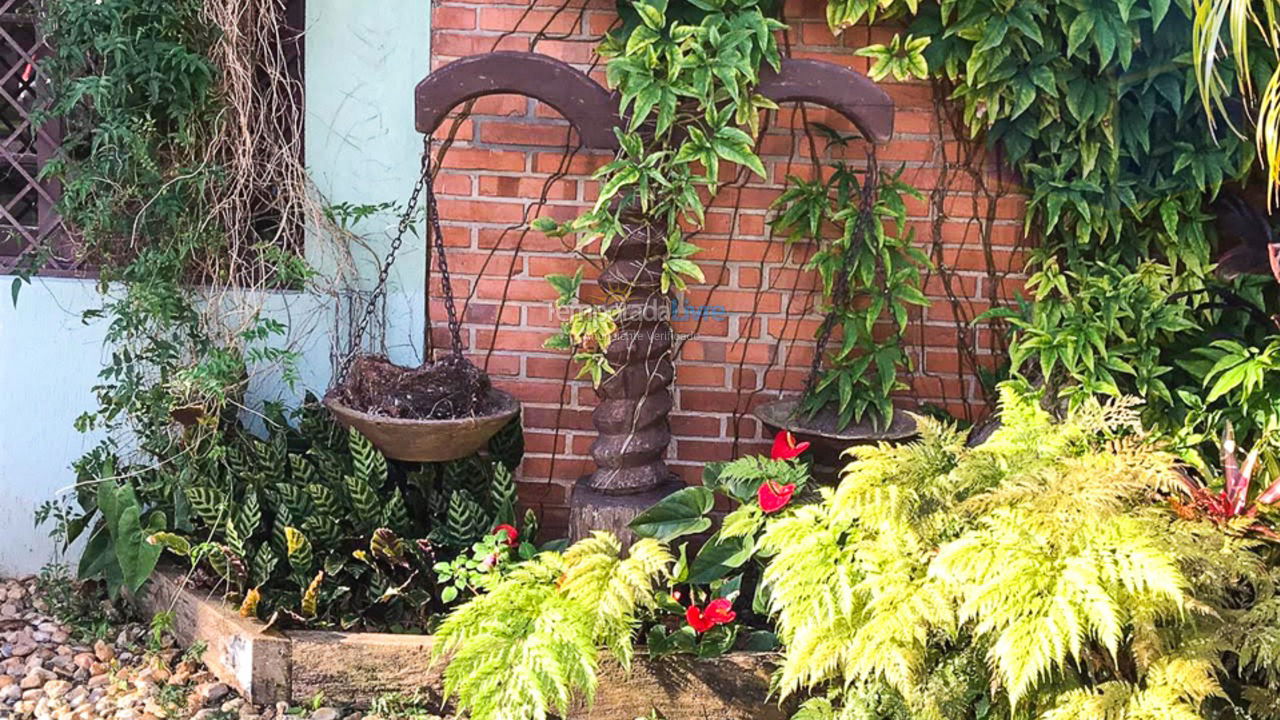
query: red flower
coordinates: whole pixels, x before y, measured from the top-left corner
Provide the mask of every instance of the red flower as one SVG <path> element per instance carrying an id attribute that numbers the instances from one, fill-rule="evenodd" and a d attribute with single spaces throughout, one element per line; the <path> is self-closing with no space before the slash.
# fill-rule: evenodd
<path id="1" fill-rule="evenodd" d="M 797 443 L 794 435 L 789 431 L 784 430 L 776 434 L 771 451 L 771 459 L 776 460 L 786 460 L 793 459 L 799 456 L 809 448 L 810 442 L 805 442 Z"/>
<path id="2" fill-rule="evenodd" d="M 725 598 L 718 598 L 710 602 L 704 611 L 692 605 L 687 608 L 686 617 L 688 625 L 698 633 L 705 633 L 714 627 L 732 622 L 736 618 L 736 614 L 732 609 L 732 602 Z"/>
<path id="3" fill-rule="evenodd" d="M 758 502 L 763 512 L 767 514 L 776 512 L 789 504 L 797 486 L 793 483 L 782 485 L 773 480 L 767 480 L 758 489 Z"/>
<path id="4" fill-rule="evenodd" d="M 516 528 L 508 524 L 500 524 L 494 528 L 491 534 L 506 534 L 506 544 L 510 547 L 516 547 L 519 543 L 519 534 Z"/>

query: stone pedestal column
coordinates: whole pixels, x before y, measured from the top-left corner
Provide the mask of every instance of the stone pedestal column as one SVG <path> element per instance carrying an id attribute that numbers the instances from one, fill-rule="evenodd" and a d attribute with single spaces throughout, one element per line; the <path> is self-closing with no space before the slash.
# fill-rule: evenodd
<path id="1" fill-rule="evenodd" d="M 670 386 L 675 372 L 671 354 L 673 338 L 669 321 L 669 298 L 659 290 L 667 231 L 663 227 L 633 216 L 623 218 L 627 231 L 604 255 L 609 262 L 598 281 L 609 303 L 622 306 L 618 330 L 605 355 L 616 372 L 603 381 L 597 392 L 600 400 L 592 419 L 599 436 L 590 450 L 598 468 L 580 481 L 575 490 L 570 519 L 571 536 L 582 537 L 590 530 L 609 530 L 626 537 L 625 524 L 646 505 L 634 496 L 645 496 L 644 501 L 654 501 L 678 485 L 664 460 L 671 437 L 668 416 L 674 402 Z"/>
<path id="2" fill-rule="evenodd" d="M 598 468 L 589 481 L 592 489 L 609 494 L 633 494 L 650 490 L 667 481 L 672 476 L 663 459 L 671 438 L 668 418 L 673 402 L 670 386 L 674 373 L 668 299 L 660 290 L 666 228 L 650 224 L 637 217 L 624 218 L 627 233 L 612 244 L 605 256 L 610 262 L 598 281 L 610 304 L 622 306 L 616 335 L 605 353 L 616 372 L 604 380 L 598 390 L 600 401 L 592 417 L 599 436 L 591 449 Z"/>

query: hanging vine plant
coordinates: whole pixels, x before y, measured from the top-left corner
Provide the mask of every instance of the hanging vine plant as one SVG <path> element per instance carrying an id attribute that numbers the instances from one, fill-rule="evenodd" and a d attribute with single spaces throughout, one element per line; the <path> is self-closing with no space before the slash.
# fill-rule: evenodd
<path id="1" fill-rule="evenodd" d="M 843 161 L 832 162 L 830 176 L 809 181 L 793 176 L 775 205 L 774 229 L 792 242 L 810 241 L 818 248 L 804 267 L 817 272 L 822 283 L 824 316 L 818 330 L 816 350 L 797 411 L 817 429 L 839 433 L 852 423 L 870 419 L 873 426 L 884 429 L 894 424 L 893 392 L 907 388 L 899 376 L 912 364 L 903 344 L 911 308 L 930 304 L 920 288 L 922 268 L 931 266 L 928 257 L 915 243 L 914 233 L 908 226 L 904 197 L 922 198 L 919 192 L 901 179 L 902 172 L 881 171 L 872 151 L 865 176 Z M 850 139 L 826 128 L 832 145 L 846 145 Z"/>

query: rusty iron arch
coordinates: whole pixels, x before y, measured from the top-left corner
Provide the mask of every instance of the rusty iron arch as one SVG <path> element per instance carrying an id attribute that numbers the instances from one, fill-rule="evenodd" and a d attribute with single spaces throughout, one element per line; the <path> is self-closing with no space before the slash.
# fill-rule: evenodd
<path id="1" fill-rule="evenodd" d="M 499 51 L 459 59 L 431 73 L 418 84 L 415 91 L 416 128 L 420 133 L 431 134 L 442 124 L 449 111 L 466 101 L 490 95 L 513 94 L 535 98 L 553 107 L 578 130 L 584 147 L 598 149 L 616 149 L 617 142 L 612 129 L 621 122 L 617 114 L 618 99 L 586 74 L 559 60 L 540 53 Z"/>
<path id="2" fill-rule="evenodd" d="M 618 98 L 583 72 L 562 61 L 540 53 L 501 51 L 459 59 L 426 76 L 415 88 L 416 129 L 423 134 L 433 134 L 453 108 L 469 100 L 496 94 L 516 94 L 538 99 L 556 109 L 578 132 L 584 148 L 611 150 L 618 148 L 613 128 L 623 123 L 618 111 Z M 762 71 L 758 92 L 777 103 L 806 102 L 832 108 L 848 119 L 869 142 L 886 143 L 893 135 L 894 103 L 886 92 L 863 74 L 822 60 L 784 59 L 778 72 L 768 68 Z"/>
<path id="3" fill-rule="evenodd" d="M 571 536 L 580 536 L 589 528 L 604 527 L 623 534 L 631 517 L 671 489 L 673 474 L 664 461 L 671 438 L 668 416 L 675 404 L 670 386 L 674 376 L 671 328 L 666 318 L 646 311 L 663 306 L 667 298 L 660 287 L 666 232 L 660 222 L 631 211 L 621 218 L 626 232 L 604 254 L 609 263 L 598 278 L 602 290 L 623 298 L 624 310 L 617 335 L 604 354 L 618 371 L 603 381 L 597 390 L 600 400 L 591 417 L 598 435 L 590 450 L 597 469 L 574 485 L 571 514 Z M 583 148 L 617 150 L 616 128 L 625 123 L 619 112 L 619 98 L 581 71 L 557 59 L 531 52 L 497 52 L 457 60 L 434 72 L 417 85 L 415 94 L 416 128 L 424 134 L 435 133 L 451 110 L 466 101 L 489 95 L 516 94 L 537 99 L 556 109 L 578 132 Z M 777 103 L 806 102 L 831 108 L 847 118 L 867 141 L 876 144 L 887 142 L 893 134 L 894 105 L 887 93 L 868 78 L 848 68 L 816 60 L 784 59 L 778 71 L 762 70 L 757 91 Z"/>

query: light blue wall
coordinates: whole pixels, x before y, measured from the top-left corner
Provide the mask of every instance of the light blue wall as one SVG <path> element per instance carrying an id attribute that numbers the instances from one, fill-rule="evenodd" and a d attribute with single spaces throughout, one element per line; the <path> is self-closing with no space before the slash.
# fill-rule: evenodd
<path id="1" fill-rule="evenodd" d="M 370 3 L 347 0 L 309 0 L 307 4 L 306 66 L 306 148 L 308 165 L 319 191 L 335 203 L 375 204 L 385 202 L 405 203 L 420 172 L 422 137 L 414 128 L 413 89 L 430 70 L 430 0 L 379 0 Z M 389 277 L 386 342 L 392 359 L 409 365 L 420 362 L 424 301 L 425 255 L 420 233 L 407 237 Z M 370 290 L 396 229 L 397 217 L 390 211 L 369 219 L 357 227 L 374 252 L 353 248 L 352 252 L 361 269 L 364 290 Z M 320 267 L 332 270 L 332 261 L 319 241 L 308 245 L 309 258 Z"/>
<path id="2" fill-rule="evenodd" d="M 80 314 L 98 305 L 98 297 L 92 281 L 39 278 L 22 290 L 16 308 L 6 296 L 0 304 L 0 576 L 33 573 L 54 556 L 54 546 L 47 536 L 47 528 L 35 529 L 32 516 L 36 507 L 73 483 L 69 465 L 95 442 L 73 430 L 73 420 L 94 405 L 91 389 L 103 360 L 103 323 L 84 325 Z"/>
<path id="3" fill-rule="evenodd" d="M 309 0 L 306 55 L 307 130 L 305 155 L 319 191 L 333 201 L 368 204 L 390 201 L 405 202 L 419 169 L 421 138 L 413 128 L 412 88 L 429 71 L 429 0 Z M 94 443 L 74 430 L 73 419 L 95 406 L 91 390 L 102 364 L 104 324 L 83 325 L 80 314 L 100 303 L 92 280 L 38 279 L 24 290 L 15 309 L 6 297 L 0 303 L 0 576 L 33 573 L 55 556 L 44 529 L 33 528 L 33 510 L 72 483 L 70 463 Z M 297 388 L 286 388 L 275 374 L 254 375 L 249 399 L 295 398 L 303 389 L 324 390 L 330 377 L 330 340 L 333 329 L 332 300 L 324 294 L 276 293 L 262 301 L 267 313 L 289 324 L 293 332 L 287 344 L 302 353 L 301 380 Z M 390 280 L 387 340 L 393 359 L 416 364 L 422 335 L 424 255 L 420 235 L 408 238 Z M 388 246 L 397 218 L 386 213 L 357 227 L 378 256 L 353 249 L 367 289 Z M 328 276 L 334 265 L 326 240 L 313 236 L 307 247 L 308 258 Z"/>

